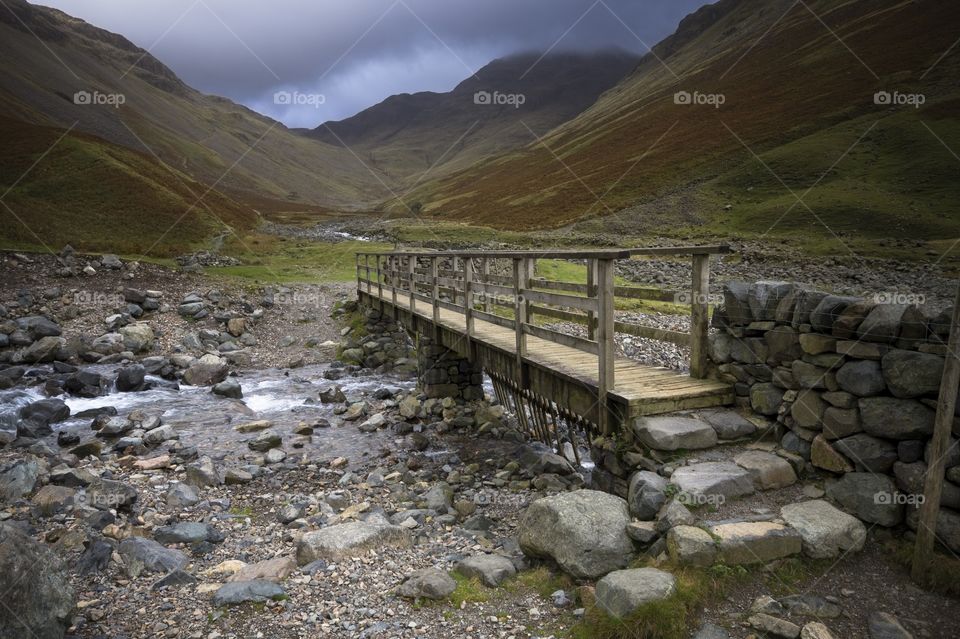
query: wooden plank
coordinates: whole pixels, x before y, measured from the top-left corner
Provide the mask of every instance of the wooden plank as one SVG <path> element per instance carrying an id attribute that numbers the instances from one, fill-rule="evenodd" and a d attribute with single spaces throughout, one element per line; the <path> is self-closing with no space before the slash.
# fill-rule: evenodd
<path id="1" fill-rule="evenodd" d="M 957 354 L 960 347 L 960 284 L 959 282 L 953 310 L 945 363 L 940 385 L 937 410 L 924 489 L 924 499 L 920 509 L 911 574 L 915 582 L 929 583 L 930 567 L 934 557 L 934 545 L 944 479 L 945 463 L 955 412 L 960 376 L 960 358 Z"/>
<path id="2" fill-rule="evenodd" d="M 583 338 L 565 334 L 559 332 L 529 324 L 524 324 L 523 329 L 526 334 L 535 336 L 542 339 L 557 343 L 565 347 L 570 347 L 594 355 L 598 355 L 598 347 L 596 342 L 590 341 Z"/>
<path id="3" fill-rule="evenodd" d="M 597 309 L 597 301 L 591 298 L 581 297 L 556 293 L 551 293 L 539 291 L 524 290 L 524 296 L 527 301 L 536 303 L 570 307 L 579 309 L 584 311 Z M 612 300 L 612 288 L 610 294 Z"/>

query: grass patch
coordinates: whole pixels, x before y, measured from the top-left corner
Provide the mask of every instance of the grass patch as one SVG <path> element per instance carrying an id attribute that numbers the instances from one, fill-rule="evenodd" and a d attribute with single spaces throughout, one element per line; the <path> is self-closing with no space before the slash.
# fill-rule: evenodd
<path id="1" fill-rule="evenodd" d="M 508 592 L 517 593 L 525 590 L 535 592 L 544 599 L 549 599 L 552 594 L 558 590 L 571 591 L 576 587 L 573 581 L 567 574 L 551 572 L 548 568 L 542 566 L 535 569 L 519 573 L 516 577 L 505 582 L 503 586 Z"/>
<path id="2" fill-rule="evenodd" d="M 935 592 L 953 596 L 960 596 L 960 559 L 940 553 L 935 553 L 934 558 L 926 572 L 926 581 L 925 586 Z M 891 540 L 884 545 L 896 563 L 909 571 L 912 567 L 914 548 L 914 544 L 898 540 Z"/>

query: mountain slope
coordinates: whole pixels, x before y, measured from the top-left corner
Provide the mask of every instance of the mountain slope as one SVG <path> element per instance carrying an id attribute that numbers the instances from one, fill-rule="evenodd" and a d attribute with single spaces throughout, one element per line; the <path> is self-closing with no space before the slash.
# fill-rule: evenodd
<path id="1" fill-rule="evenodd" d="M 480 159 L 525 145 L 588 108 L 601 94 L 624 78 L 638 63 L 639 57 L 622 50 L 590 53 L 520 54 L 492 61 L 448 93 L 426 92 L 396 95 L 345 120 L 325 123 L 308 134 L 330 144 L 348 146 L 372 165 L 402 181 L 418 179 L 426 174 L 433 177 L 469 166 Z"/>
<path id="2" fill-rule="evenodd" d="M 68 243 L 81 250 L 115 252 L 153 257 L 176 255 L 202 245 L 204 238 L 227 231 L 249 229 L 258 222 L 254 211 L 160 163 L 152 157 L 83 133 L 68 133 L 56 128 L 33 125 L 0 117 L 0 139 L 4 140 L 3 161 L 0 165 L 0 187 L 5 194 L 0 209 L 0 237 L 10 246 L 57 250 Z"/>
<path id="3" fill-rule="evenodd" d="M 174 73 L 145 51 L 116 34 L 109 33 L 56 10 L 28 4 L 22 0 L 5 0 L 0 15 L 0 116 L 36 125 L 70 128 L 140 152 L 150 153 L 198 180 L 239 197 L 270 198 L 317 204 L 354 207 L 386 197 L 389 193 L 371 173 L 347 151 L 295 133 L 276 122 L 225 99 L 201 94 L 180 81 Z M 118 106 L 107 104 L 76 104 L 74 97 L 77 92 L 107 96 L 122 94 L 124 102 Z"/>
<path id="4" fill-rule="evenodd" d="M 828 0 L 797 3 L 792 0 L 722 0 L 691 15 L 624 80 L 576 118 L 554 129 L 540 142 L 480 162 L 461 172 L 422 184 L 406 199 L 420 204 L 425 215 L 520 229 L 555 227 L 597 217 L 582 227 L 613 232 L 667 231 L 700 225 L 717 232 L 820 234 L 832 240 L 845 234 L 923 238 L 960 236 L 960 225 L 954 204 L 960 196 L 956 159 L 945 147 L 960 149 L 959 52 L 944 55 L 955 41 L 960 5 L 944 0 L 863 2 Z M 922 93 L 926 101 L 920 108 L 874 104 L 874 92 Z M 723 95 L 723 105 L 676 103 L 676 92 L 702 96 Z M 401 203 L 389 202 L 388 208 L 402 209 Z"/>

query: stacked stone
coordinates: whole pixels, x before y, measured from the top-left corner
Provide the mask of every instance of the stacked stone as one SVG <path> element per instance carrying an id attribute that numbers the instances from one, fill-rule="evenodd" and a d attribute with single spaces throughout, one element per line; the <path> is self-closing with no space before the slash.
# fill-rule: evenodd
<path id="1" fill-rule="evenodd" d="M 431 337 L 420 336 L 418 348 L 418 373 L 424 393 L 431 398 L 447 397 L 458 398 L 468 401 L 484 399 L 482 370 L 473 366 L 470 361 L 444 346 L 436 343 Z"/>
<path id="2" fill-rule="evenodd" d="M 922 498 L 923 480 L 928 462 L 939 386 L 944 364 L 951 310 L 934 315 L 922 306 L 831 295 L 783 282 L 761 282 L 755 284 L 729 283 L 724 289 L 724 307 L 716 311 L 713 324 L 720 330 L 710 337 L 710 355 L 719 377 L 734 384 L 739 404 L 778 421 L 782 446 L 839 478 L 828 485 L 828 494 L 862 520 L 886 526 L 915 522 L 915 507 Z M 960 552 L 960 469 L 960 452 L 953 437 L 946 464 L 947 474 L 938 534 L 943 542 Z M 960 419 L 954 425 L 954 434 L 960 433 Z"/>
<path id="3" fill-rule="evenodd" d="M 362 335 L 350 330 L 344 335 L 343 346 L 340 356 L 341 361 L 381 372 L 391 372 L 402 375 L 413 375 L 417 370 L 417 362 L 413 355 L 413 346 L 405 331 L 389 316 L 376 309 L 364 309 L 364 328 Z"/>

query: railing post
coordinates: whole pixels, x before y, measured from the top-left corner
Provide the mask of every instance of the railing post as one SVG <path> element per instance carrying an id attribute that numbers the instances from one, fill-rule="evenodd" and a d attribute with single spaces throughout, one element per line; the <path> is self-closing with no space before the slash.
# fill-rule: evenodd
<path id="1" fill-rule="evenodd" d="M 474 331 L 473 302 L 472 284 L 473 280 L 473 258 L 467 257 L 464 262 L 464 299 L 465 327 L 467 339 L 467 347 L 468 359 L 474 361 L 473 335 Z"/>
<path id="2" fill-rule="evenodd" d="M 709 254 L 696 254 L 693 256 L 692 271 L 691 309 L 691 352 L 690 371 L 691 377 L 701 379 L 707 376 L 707 357 L 709 324 L 708 319 L 709 306 L 708 302 L 709 286 Z"/>
<path id="3" fill-rule="evenodd" d="M 378 296 L 380 311 L 383 312 L 383 281 L 382 264 L 383 256 L 378 254 L 376 257 L 376 267 L 375 272 L 376 272 Z"/>
<path id="4" fill-rule="evenodd" d="M 370 255 L 365 253 L 365 271 L 366 291 L 369 296 L 371 292 L 370 272 L 370 268 L 369 261 Z"/>
<path id="5" fill-rule="evenodd" d="M 410 297 L 409 302 L 411 315 L 415 314 L 416 306 L 416 301 L 415 296 L 417 288 L 415 280 L 416 272 L 416 267 L 418 259 L 416 255 L 412 254 L 408 256 L 409 291 Z"/>
<path id="6" fill-rule="evenodd" d="M 438 257 L 432 257 L 430 261 L 430 267 L 432 286 L 432 311 L 433 320 L 437 334 L 439 334 L 440 318 L 440 308 L 439 304 L 440 300 L 439 271 Z"/>
<path id="7" fill-rule="evenodd" d="M 597 261 L 587 259 L 587 297 L 597 297 L 596 289 L 597 283 Z M 587 326 L 588 339 L 592 340 L 596 340 L 596 313 L 588 310 L 587 317 L 588 328 Z"/>
<path id="8" fill-rule="evenodd" d="M 355 263 L 357 286 L 358 298 L 362 291 L 361 266 L 361 256 L 364 254 L 358 253 L 356 255 Z"/>
<path id="9" fill-rule="evenodd" d="M 526 305 L 523 298 L 528 285 L 528 275 L 526 271 L 527 261 L 522 258 L 513 258 L 514 300 L 515 341 L 517 376 L 518 380 L 522 380 L 523 359 L 526 354 L 526 336 L 523 329 L 526 322 Z"/>
<path id="10" fill-rule="evenodd" d="M 535 278 L 535 274 L 536 258 L 528 258 L 526 261 L 525 270 L 527 286 L 530 285 L 531 280 Z M 525 322 L 532 322 L 533 312 L 531 302 L 525 300 Z"/>
<path id="11" fill-rule="evenodd" d="M 489 275 L 490 271 L 488 258 L 481 258 L 481 268 L 482 280 L 486 286 L 489 282 Z M 491 311 L 491 303 L 489 299 L 489 293 L 485 285 L 483 297 L 484 301 L 483 306 L 483 311 L 489 314 Z"/>
<path id="12" fill-rule="evenodd" d="M 615 317 L 614 294 L 614 259 L 601 259 L 597 261 L 597 288 L 598 328 L 598 364 L 599 368 L 598 383 L 598 428 L 602 434 L 609 434 L 611 428 L 609 416 L 608 392 L 615 388 L 615 333 L 614 329 Z"/>
<path id="13" fill-rule="evenodd" d="M 393 304 L 395 317 L 397 317 L 398 310 L 397 307 L 397 289 L 399 282 L 399 256 L 393 256 L 389 257 L 389 272 L 391 277 L 392 301 Z"/>

